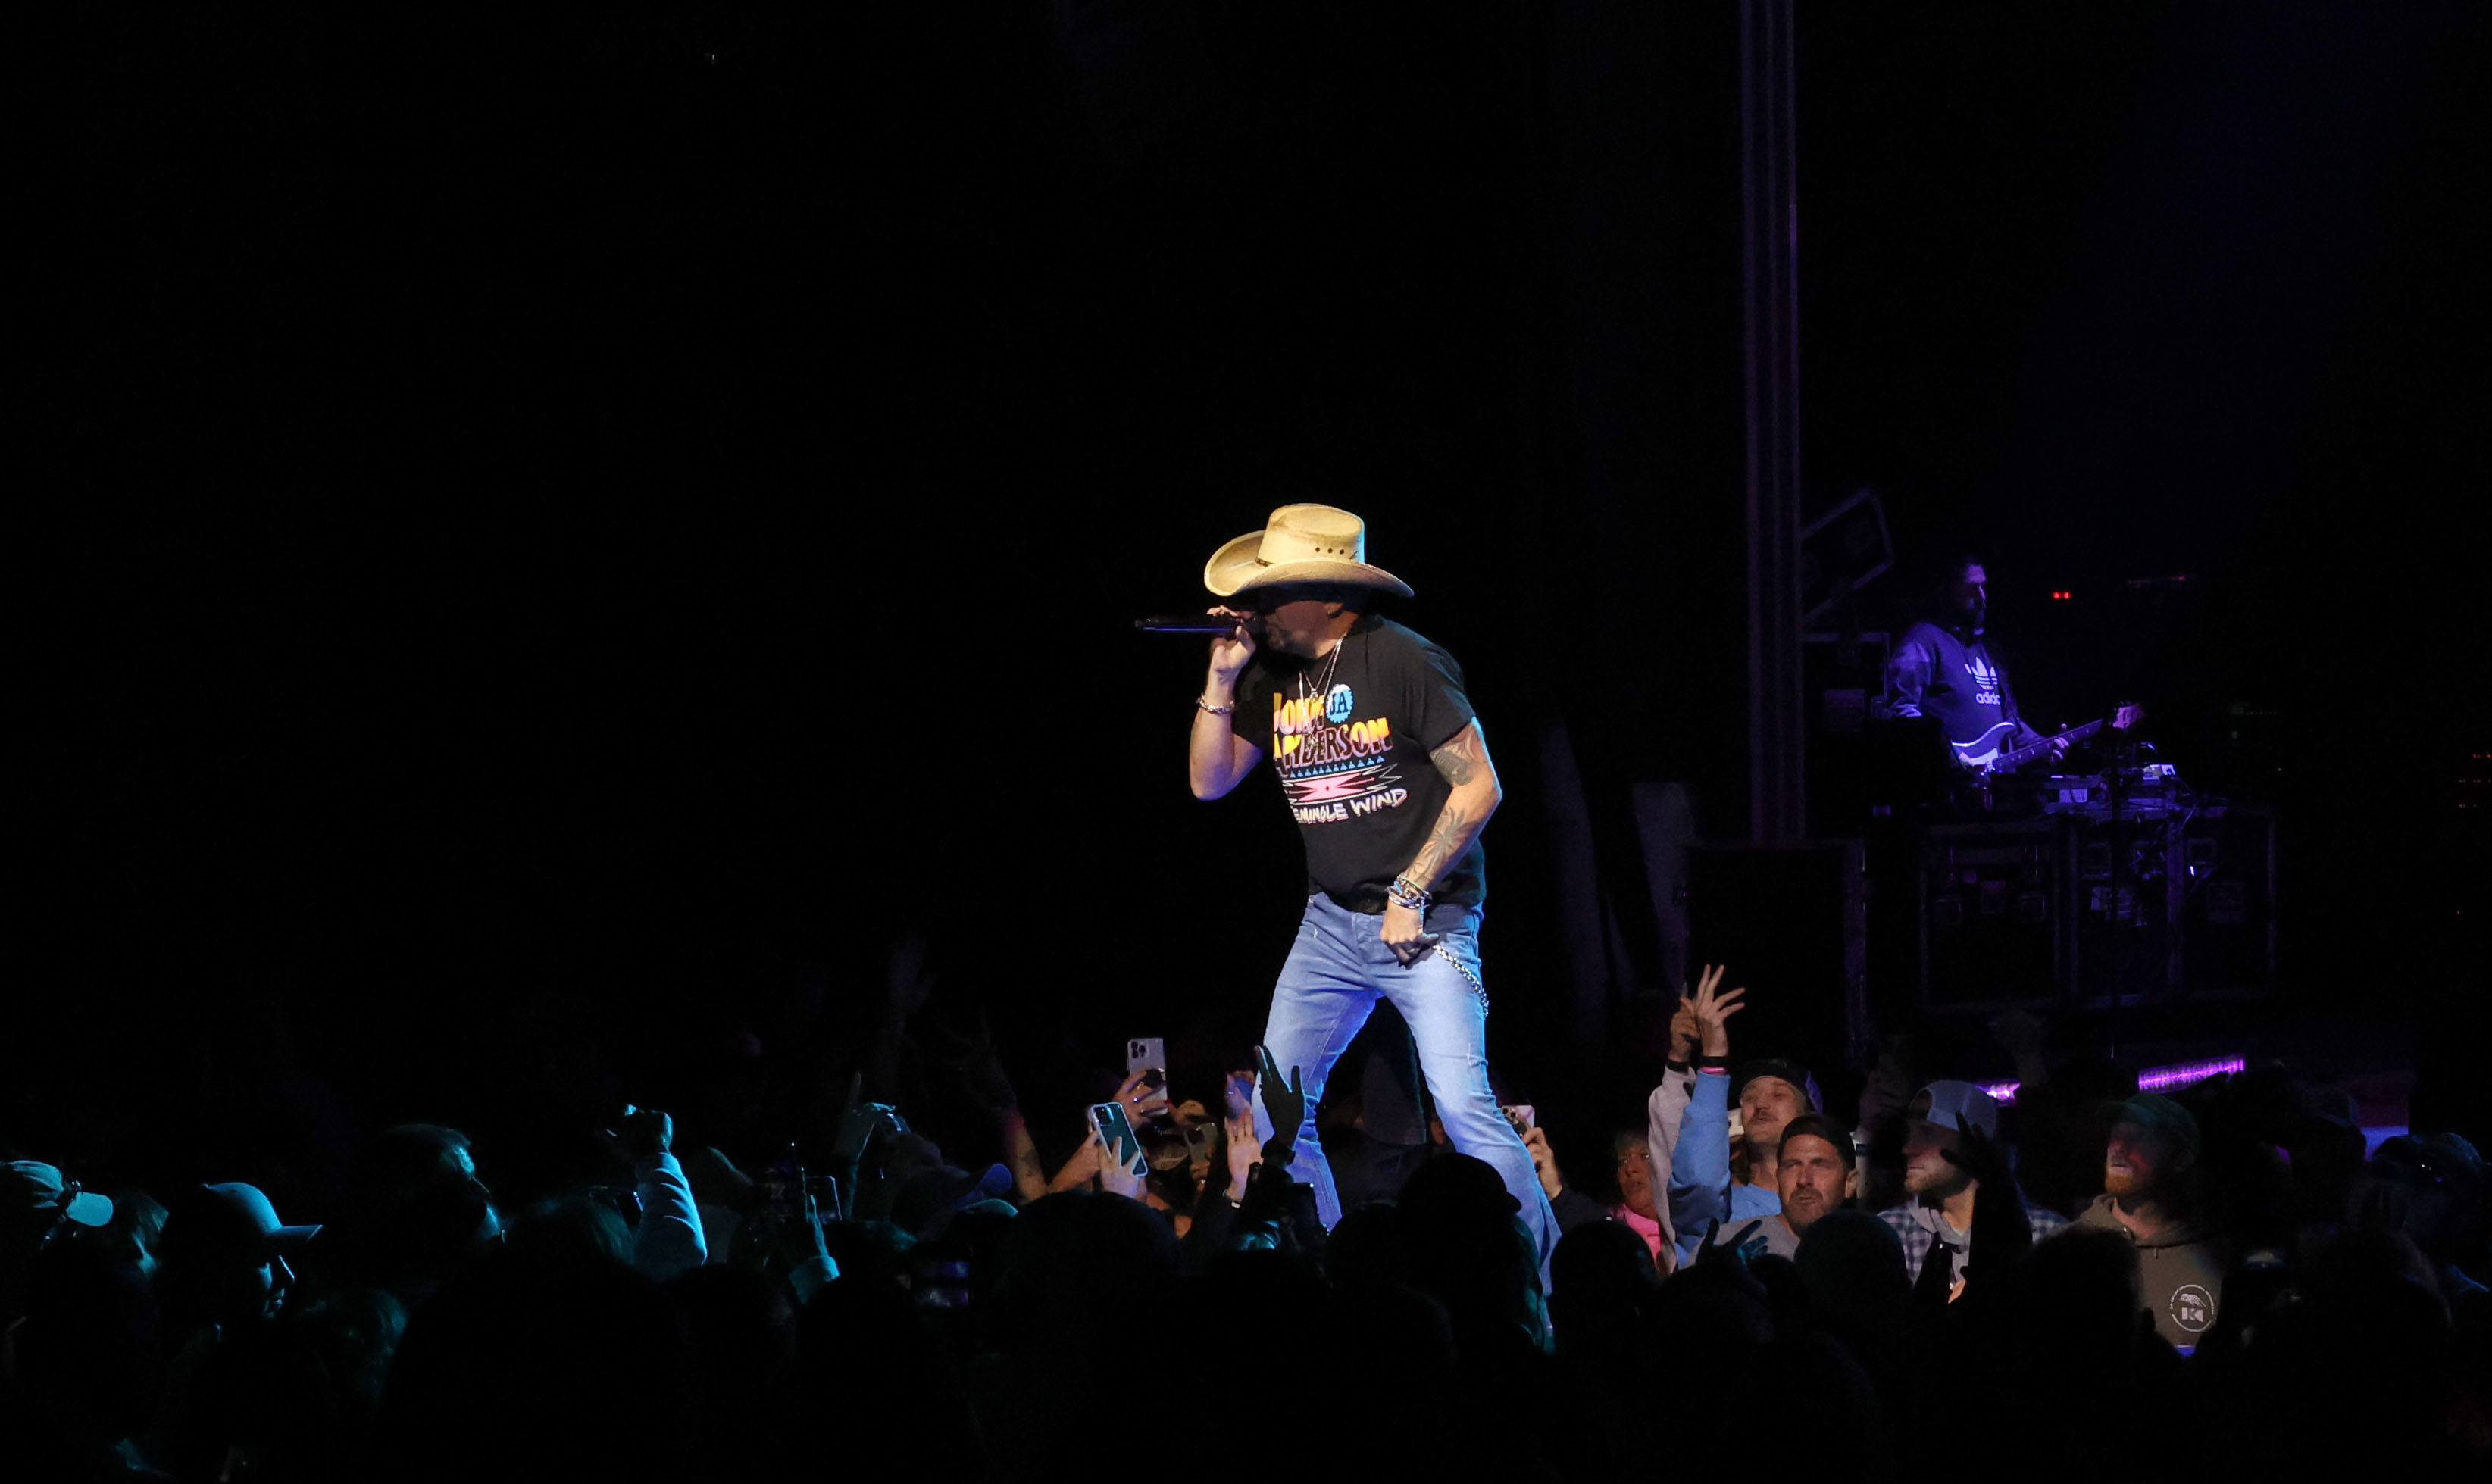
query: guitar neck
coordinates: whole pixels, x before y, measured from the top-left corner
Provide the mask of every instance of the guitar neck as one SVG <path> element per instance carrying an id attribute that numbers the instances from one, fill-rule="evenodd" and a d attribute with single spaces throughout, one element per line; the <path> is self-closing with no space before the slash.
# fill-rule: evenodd
<path id="1" fill-rule="evenodd" d="M 2064 742 L 2072 745 L 2091 736 L 2104 727 L 2108 718 L 2091 722 L 2014 751 L 2002 754 L 1991 765 L 1993 770 L 2002 772 L 2010 770 L 2034 757 L 2041 756 L 2057 743 Z"/>

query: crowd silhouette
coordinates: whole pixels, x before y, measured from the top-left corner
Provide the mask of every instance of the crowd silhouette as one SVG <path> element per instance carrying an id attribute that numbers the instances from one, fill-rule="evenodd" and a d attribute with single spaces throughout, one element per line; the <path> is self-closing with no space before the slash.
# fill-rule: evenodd
<path id="1" fill-rule="evenodd" d="M 1790 1466 L 1876 1480 L 1939 1467 L 2084 1478 L 2122 1469 L 2302 1471 L 2328 1457 L 2448 1471 L 2492 1462 L 2492 1301 L 2482 1161 L 2456 1133 L 2402 1135 L 2370 1151 L 2341 1091 L 2270 1065 L 2155 1094 L 2028 1023 L 2003 1024 L 2023 1077 L 2011 1103 L 1893 1046 L 1853 1107 L 1828 1107 L 1807 1068 L 1731 1042 L 1738 997 L 1713 973 L 1682 998 L 1670 1053 L 1636 1091 L 1647 1116 L 1573 1143 L 1515 1109 L 1564 1233 L 1545 1270 L 1498 1173 L 1380 1105 L 1407 1088 L 1345 1066 L 1320 1120 L 1355 1199 L 1329 1232 L 1257 1125 L 1293 1131 L 1297 1079 L 1240 1045 L 1169 1070 L 1100 1067 L 1091 1099 L 1121 1105 L 1142 1144 L 1129 1158 L 1093 1129 L 1082 1101 L 1025 1110 L 987 1028 L 913 1027 L 928 977 L 905 962 L 870 1035 L 726 1040 L 673 1113 L 611 1102 L 592 1057 L 532 1083 L 533 1126 L 496 1140 L 414 1122 L 356 1134 L 325 1115 L 191 1138 L 174 1169 L 111 1121 L 39 1109 L 1 1133 L 0 1382 L 12 1478 L 38 1480 L 811 1478 L 885 1466 L 1015 1479 L 1157 1466 L 1412 1472 L 1555 1479 L 1646 1468 L 1709 1476 Z"/>

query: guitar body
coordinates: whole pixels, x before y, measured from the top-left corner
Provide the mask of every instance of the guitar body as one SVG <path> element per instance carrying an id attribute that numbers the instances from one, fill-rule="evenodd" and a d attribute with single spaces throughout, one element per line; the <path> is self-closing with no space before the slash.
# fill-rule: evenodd
<path id="1" fill-rule="evenodd" d="M 1959 762 L 1975 775 L 2008 772 L 2050 752 L 2056 743 L 2073 745 L 2107 727 L 2125 731 L 2144 718 L 2143 707 L 2124 703 L 2111 715 L 2019 748 L 2003 751 L 2019 730 L 2018 723 L 1998 722 L 1971 741 L 1949 743 Z"/>
<path id="2" fill-rule="evenodd" d="M 2019 731 L 2016 723 L 2002 722 L 1992 726 L 1972 741 L 1949 743 L 1959 763 L 1970 769 L 1987 771 Z"/>

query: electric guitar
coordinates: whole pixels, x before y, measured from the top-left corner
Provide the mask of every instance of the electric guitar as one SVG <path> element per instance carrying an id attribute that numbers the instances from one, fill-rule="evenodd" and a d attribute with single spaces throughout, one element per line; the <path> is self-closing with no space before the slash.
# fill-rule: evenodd
<path id="1" fill-rule="evenodd" d="M 2002 751 L 2007 741 L 2017 734 L 2020 724 L 2009 722 L 1997 723 L 1972 741 L 1949 743 L 1959 763 L 1977 776 L 2005 773 L 2048 753 L 2056 743 L 2076 744 L 2107 727 L 2123 731 L 2135 726 L 2144 716 L 2143 706 L 2123 703 L 2113 714 L 2021 747 Z"/>

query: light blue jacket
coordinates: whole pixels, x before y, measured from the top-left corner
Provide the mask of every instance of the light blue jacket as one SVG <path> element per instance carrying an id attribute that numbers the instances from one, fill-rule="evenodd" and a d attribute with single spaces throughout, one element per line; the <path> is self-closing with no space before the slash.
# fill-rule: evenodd
<path id="1" fill-rule="evenodd" d="M 1671 1164 L 1668 1191 L 1671 1224 L 1681 1267 L 1693 1262 L 1711 1224 L 1719 1220 L 1727 1231 L 1755 1218 L 1780 1214 L 1779 1197 L 1769 1189 L 1731 1180 L 1728 1113 L 1729 1076 L 1708 1070 L 1698 1072 L 1681 1119 Z"/>

